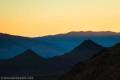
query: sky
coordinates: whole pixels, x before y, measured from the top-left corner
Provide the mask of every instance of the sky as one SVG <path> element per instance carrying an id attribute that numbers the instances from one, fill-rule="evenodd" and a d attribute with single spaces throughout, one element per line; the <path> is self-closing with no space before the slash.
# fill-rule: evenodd
<path id="1" fill-rule="evenodd" d="M 30 37 L 34 36 L 38 36 L 51 35 L 60 33 L 64 33 L 72 31 L 109 31 L 120 32 L 120 0 L 0 0 L 0 32 L 3 33 L 7 33 L 17 35 L 26 36 L 30 36 Z"/>

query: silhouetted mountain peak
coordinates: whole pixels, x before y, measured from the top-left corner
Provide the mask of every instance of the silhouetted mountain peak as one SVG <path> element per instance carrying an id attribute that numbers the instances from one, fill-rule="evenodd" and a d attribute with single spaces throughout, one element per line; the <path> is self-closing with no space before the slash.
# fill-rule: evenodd
<path id="1" fill-rule="evenodd" d="M 44 61 L 45 59 L 44 58 L 40 56 L 36 53 L 33 51 L 28 49 L 28 50 L 25 51 L 21 54 L 15 57 L 14 60 L 22 60 L 22 61 L 26 60 L 30 60 L 31 62 L 31 60 L 36 61 L 34 60 L 38 61 L 36 60 L 40 61 Z"/>
<path id="2" fill-rule="evenodd" d="M 95 56 L 94 57 L 89 59 L 89 60 L 81 62 L 73 67 L 72 71 L 71 71 L 64 76 L 64 80 L 120 80 L 120 75 L 119 71 L 120 67 L 120 43 L 119 43 L 114 46 L 104 50 L 99 53 L 99 55 Z"/>
<path id="3" fill-rule="evenodd" d="M 78 49 L 87 49 L 91 48 L 89 49 L 93 48 L 95 49 L 98 48 L 103 48 L 101 47 L 103 46 L 99 45 L 93 41 L 91 40 L 85 40 L 77 47 L 75 48 Z"/>
<path id="4" fill-rule="evenodd" d="M 37 55 L 35 52 L 29 49 L 25 51 L 24 50 L 23 54 L 28 55 L 33 55 L 31 56 L 36 55 Z"/>
<path id="5" fill-rule="evenodd" d="M 30 56 L 38 56 L 40 55 L 36 55 L 38 54 L 33 51 L 29 49 L 23 52 L 23 54 Z"/>
<path id="6" fill-rule="evenodd" d="M 58 61 L 63 64 L 63 62 L 65 67 L 65 65 L 69 66 L 73 66 L 74 64 L 78 64 L 77 63 L 88 59 L 94 55 L 99 53 L 100 51 L 104 49 L 105 48 L 97 44 L 91 40 L 86 40 L 84 41 L 78 46 L 71 51 L 61 56 L 59 56 L 52 58 L 53 61 L 57 63 L 59 63 L 56 61 Z"/>
<path id="7" fill-rule="evenodd" d="M 93 41 L 88 39 L 89 40 L 85 40 L 81 43 L 84 44 L 97 44 Z"/>

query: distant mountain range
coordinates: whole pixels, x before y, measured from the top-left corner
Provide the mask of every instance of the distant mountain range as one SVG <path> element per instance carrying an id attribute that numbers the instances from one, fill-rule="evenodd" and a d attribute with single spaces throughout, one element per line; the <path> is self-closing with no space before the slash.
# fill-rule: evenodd
<path id="1" fill-rule="evenodd" d="M 79 45 L 71 51 L 61 56 L 57 56 L 53 58 L 47 59 L 45 59 L 37 54 L 31 50 L 27 50 L 23 52 L 23 53 L 16 56 L 10 59 L 2 60 L 0 62 L 0 72 L 5 74 L 6 77 L 6 73 L 8 75 L 37 75 L 37 76 L 42 75 L 50 75 L 63 74 L 68 71 L 76 64 L 83 61 L 88 59 L 94 55 L 98 54 L 98 53 L 104 49 L 105 48 L 101 46 L 90 40 L 86 40 L 84 41 Z"/>
<path id="2" fill-rule="evenodd" d="M 120 43 L 119 43 L 114 46 L 106 49 L 101 52 L 95 56 L 94 56 L 88 60 L 86 61 L 80 62 L 80 63 L 75 65 L 72 70 L 65 74 L 62 79 L 59 80 L 120 80 Z"/>
<path id="3" fill-rule="evenodd" d="M 20 54 L 28 49 L 30 49 L 39 55 L 46 58 L 57 56 L 64 55 L 62 54 L 67 53 L 73 49 L 77 46 L 82 42 L 87 39 L 93 40 L 95 42 L 105 47 L 109 47 L 119 42 L 120 42 L 120 33 L 108 32 L 93 32 L 87 31 L 89 32 L 71 32 L 63 34 L 52 35 L 40 37 L 29 38 L 27 37 L 17 36 L 6 34 L 1 33 L 0 36 L 0 59 L 6 59 L 11 58 L 15 56 Z"/>
<path id="4" fill-rule="evenodd" d="M 120 43 L 117 43 L 115 46 L 111 47 L 103 47 L 92 40 L 84 40 L 71 50 L 63 55 L 52 57 L 54 58 L 47 58 L 49 59 L 44 58 L 34 51 L 26 48 L 24 51 L 11 58 L 7 59 L 1 59 L 0 62 L 0 76 L 25 76 L 23 75 L 29 76 L 33 76 L 37 79 L 35 80 L 119 80 L 119 71 L 120 63 L 119 65 L 120 57 L 119 59 L 120 51 Z M 19 37 L 15 37 L 15 39 L 17 38 L 22 40 L 22 39 L 27 42 L 28 39 L 28 41 L 30 40 L 34 42 L 34 39 L 21 37 L 17 36 Z M 9 37 L 9 39 L 14 39 L 14 37 L 12 38 Z M 4 37 L 3 39 L 8 39 L 8 38 Z M 28 46 L 24 46 L 24 48 L 26 47 Z M 17 42 L 16 44 L 18 45 Z M 9 47 L 8 50 L 10 47 L 9 45 Z M 12 48 L 14 48 L 13 46 Z"/>

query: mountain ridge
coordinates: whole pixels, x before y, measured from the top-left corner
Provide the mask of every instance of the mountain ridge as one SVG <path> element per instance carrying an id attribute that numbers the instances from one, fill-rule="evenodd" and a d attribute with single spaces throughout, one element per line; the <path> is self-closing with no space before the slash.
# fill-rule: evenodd
<path id="1" fill-rule="evenodd" d="M 119 33 L 111 32 L 107 31 L 109 32 L 95 32 L 87 31 L 89 32 L 83 31 L 79 31 L 81 32 L 71 32 L 60 35 L 61 34 L 57 35 L 50 36 L 44 37 L 46 36 L 42 37 L 37 37 L 31 38 L 19 36 L 14 35 L 4 34 L 4 33 L 0 35 L 0 59 L 5 59 L 13 57 L 23 52 L 28 49 L 31 49 L 32 50 L 41 56 L 45 58 L 51 58 L 55 56 L 59 56 L 70 51 L 75 47 L 77 46 L 85 40 L 88 39 L 92 40 L 98 44 L 99 44 L 105 47 L 109 47 L 113 45 L 118 42 L 120 42 L 120 38 Z M 101 35 L 99 36 L 95 36 L 97 33 Z M 84 36 L 83 36 L 79 35 L 82 34 L 80 33 L 85 34 Z M 87 36 L 85 36 L 86 35 L 87 33 Z M 10 45 L 12 46 L 9 46 Z M 5 53 L 7 54 L 4 54 Z"/>
<path id="2" fill-rule="evenodd" d="M 52 36 L 50 37 L 54 36 L 58 36 L 71 35 L 78 35 L 85 34 L 89 35 L 91 33 L 93 34 L 91 35 L 95 35 L 99 34 L 97 35 L 104 35 L 102 34 L 111 35 L 120 35 L 120 33 L 119 32 L 105 31 L 70 31 L 72 32 L 63 33 L 51 35 L 41 36 L 42 37 L 47 37 Z M 32 37 L 35 38 L 39 38 L 39 36 L 37 37 Z M 96 33 L 97 33 L 97 34 L 96 34 Z"/>
<path id="3" fill-rule="evenodd" d="M 68 72 L 67 71 L 71 69 L 71 67 L 78 63 L 79 62 L 81 62 L 88 59 L 92 56 L 98 53 L 105 48 L 97 44 L 90 40 L 86 40 L 84 41 L 72 50 L 70 52 L 66 53 L 63 55 L 54 57 L 49 59 L 49 62 L 52 64 L 58 65 L 57 66 L 60 71 Z M 90 43 L 90 47 L 89 45 Z"/>

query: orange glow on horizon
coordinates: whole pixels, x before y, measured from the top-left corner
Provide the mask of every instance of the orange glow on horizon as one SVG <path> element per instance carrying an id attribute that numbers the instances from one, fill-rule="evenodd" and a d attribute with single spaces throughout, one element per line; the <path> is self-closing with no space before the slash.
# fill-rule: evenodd
<path id="1" fill-rule="evenodd" d="M 86 0 L 59 0 L 61 1 L 53 0 L 19 0 L 10 0 L 12 1 L 6 0 L 1 0 L 0 3 L 0 32 L 3 33 L 7 33 L 17 35 L 34 37 L 37 36 L 51 35 L 60 33 L 64 33 L 72 31 L 107 31 L 120 32 L 120 1 L 118 0 L 113 0 L 115 1 L 109 0 L 103 0 L 99 1 L 91 0 L 92 1 Z"/>

